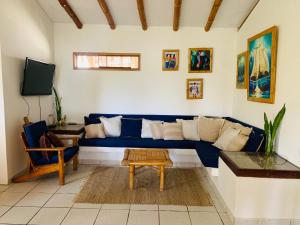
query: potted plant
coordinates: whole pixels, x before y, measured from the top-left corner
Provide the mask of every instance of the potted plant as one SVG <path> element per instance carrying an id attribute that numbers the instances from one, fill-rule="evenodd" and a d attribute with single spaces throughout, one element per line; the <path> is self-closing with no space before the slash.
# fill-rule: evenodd
<path id="1" fill-rule="evenodd" d="M 58 126 L 63 126 L 65 124 L 66 116 L 62 117 L 62 109 L 61 102 L 62 98 L 58 96 L 58 94 L 55 88 L 53 87 L 54 94 L 55 100 L 55 107 L 57 123 Z"/>
<path id="2" fill-rule="evenodd" d="M 285 104 L 280 111 L 278 113 L 275 118 L 273 122 L 270 119 L 269 121 L 265 112 L 264 115 L 264 131 L 266 136 L 266 140 L 265 151 L 266 156 L 270 156 L 274 154 L 275 150 L 274 147 L 274 143 L 276 139 L 277 131 L 285 114 L 286 110 Z"/>

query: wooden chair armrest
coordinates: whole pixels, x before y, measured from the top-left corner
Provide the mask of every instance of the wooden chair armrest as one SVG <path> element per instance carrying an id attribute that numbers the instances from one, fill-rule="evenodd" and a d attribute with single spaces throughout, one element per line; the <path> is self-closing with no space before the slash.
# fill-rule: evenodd
<path id="1" fill-rule="evenodd" d="M 26 148 L 26 151 L 59 151 L 57 152 L 62 151 L 63 151 L 67 148 L 65 147 L 55 147 L 53 148 Z"/>

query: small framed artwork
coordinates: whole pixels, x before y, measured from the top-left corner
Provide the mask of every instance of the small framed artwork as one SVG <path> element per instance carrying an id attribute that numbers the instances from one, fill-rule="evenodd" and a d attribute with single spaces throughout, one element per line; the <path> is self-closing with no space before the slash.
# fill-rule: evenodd
<path id="1" fill-rule="evenodd" d="M 171 50 L 171 49 L 167 50 L 163 50 L 162 57 L 162 70 L 165 71 L 177 71 L 179 67 L 179 50 L 175 49 Z"/>
<path id="2" fill-rule="evenodd" d="M 246 88 L 246 84 L 245 80 L 246 68 L 247 52 L 242 52 L 244 53 L 240 53 L 237 57 L 237 67 L 236 84 L 236 88 L 239 89 L 244 89 Z"/>
<path id="3" fill-rule="evenodd" d="M 186 98 L 189 99 L 203 99 L 203 79 L 201 78 L 197 78 L 193 79 L 187 79 L 186 86 Z"/>
<path id="4" fill-rule="evenodd" d="M 248 48 L 247 71 L 247 96 L 249 101 L 253 101 L 257 102 L 273 104 L 275 100 L 276 69 L 277 47 L 277 42 L 278 28 L 274 26 L 248 39 Z"/>
<path id="5" fill-rule="evenodd" d="M 211 48 L 189 48 L 189 52 L 188 56 L 189 64 L 188 72 L 191 73 L 211 73 L 212 71 L 212 65 L 213 49 Z"/>

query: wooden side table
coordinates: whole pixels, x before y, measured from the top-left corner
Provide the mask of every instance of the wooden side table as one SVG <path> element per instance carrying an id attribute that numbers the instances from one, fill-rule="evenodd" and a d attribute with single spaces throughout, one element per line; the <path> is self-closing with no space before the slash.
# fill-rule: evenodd
<path id="1" fill-rule="evenodd" d="M 124 153 L 124 158 L 122 161 L 122 165 L 125 166 L 129 166 L 129 184 L 130 190 L 133 190 L 134 184 L 134 176 L 136 167 L 150 166 L 159 168 L 160 180 L 160 191 L 163 191 L 164 187 L 164 176 L 165 167 L 170 167 L 174 164 L 173 163 L 169 157 L 169 155 L 168 150 L 162 149 L 126 149 Z"/>
<path id="2" fill-rule="evenodd" d="M 49 131 L 53 132 L 55 134 L 60 136 L 60 139 L 72 139 L 73 145 L 77 145 L 78 140 L 84 132 L 84 125 L 82 124 L 67 124 L 63 126 L 61 126 L 49 127 Z"/>

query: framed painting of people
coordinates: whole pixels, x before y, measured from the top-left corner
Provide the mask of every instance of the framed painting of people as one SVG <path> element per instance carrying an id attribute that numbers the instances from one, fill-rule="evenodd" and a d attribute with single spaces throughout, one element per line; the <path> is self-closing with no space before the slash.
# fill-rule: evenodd
<path id="1" fill-rule="evenodd" d="M 210 73 L 212 72 L 213 50 L 212 48 L 189 48 L 188 60 L 189 64 L 188 71 L 190 73 Z"/>
<path id="2" fill-rule="evenodd" d="M 189 99 L 203 99 L 203 79 L 201 78 L 197 78 L 193 79 L 187 79 L 186 86 L 186 98 Z"/>
<path id="3" fill-rule="evenodd" d="M 247 96 L 249 101 L 253 101 L 257 102 L 273 104 L 275 100 L 276 69 L 277 49 L 277 44 L 278 28 L 274 26 L 248 39 L 248 48 L 247 71 Z"/>
<path id="4" fill-rule="evenodd" d="M 246 62 L 247 52 L 243 52 L 243 53 L 238 54 L 237 59 L 237 66 L 236 83 L 236 88 L 239 89 L 245 89 L 246 87 L 245 77 L 246 71 Z"/>
<path id="5" fill-rule="evenodd" d="M 171 50 L 163 50 L 162 57 L 162 70 L 165 71 L 177 71 L 179 67 L 179 50 L 175 49 Z"/>

